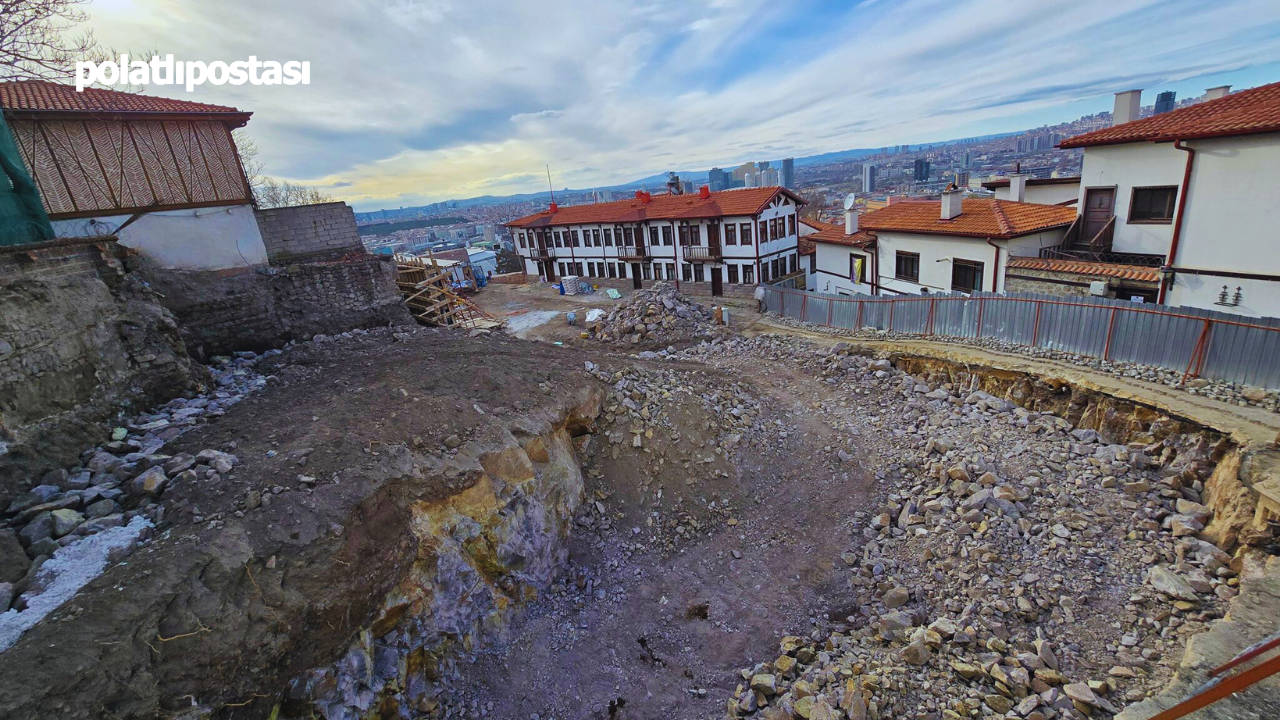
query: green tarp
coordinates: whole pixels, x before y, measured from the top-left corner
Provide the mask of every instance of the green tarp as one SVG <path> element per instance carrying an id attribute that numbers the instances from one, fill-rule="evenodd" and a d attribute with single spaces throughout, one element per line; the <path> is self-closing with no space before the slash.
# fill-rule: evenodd
<path id="1" fill-rule="evenodd" d="M 21 245 L 53 239 L 54 233 L 35 185 L 25 166 L 2 113 L 0 113 L 0 246 Z"/>

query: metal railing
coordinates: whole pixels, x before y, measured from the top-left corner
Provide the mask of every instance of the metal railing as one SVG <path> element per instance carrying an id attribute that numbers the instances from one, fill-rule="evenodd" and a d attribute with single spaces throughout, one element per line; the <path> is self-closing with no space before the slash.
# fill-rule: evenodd
<path id="1" fill-rule="evenodd" d="M 722 254 L 720 247 L 713 248 L 704 246 L 683 246 L 683 256 L 685 260 L 690 262 L 711 261 L 720 259 Z"/>
<path id="2" fill-rule="evenodd" d="M 646 259 L 648 256 L 647 247 L 643 244 L 639 245 L 624 245 L 618 247 L 618 257 L 622 259 L 637 259 L 635 260 Z"/>
<path id="3" fill-rule="evenodd" d="M 852 330 L 877 329 L 918 335 L 997 340 L 1113 361 L 1160 367 L 1181 372 L 1184 378 L 1199 377 L 1271 388 L 1280 387 L 1280 319 L 1243 317 L 1199 308 L 1160 306 L 1120 300 L 1035 294 L 996 295 L 987 293 L 888 297 L 863 295 L 834 296 L 766 286 L 767 310 L 811 323 Z"/>
<path id="4" fill-rule="evenodd" d="M 1039 257 L 1049 259 L 1061 259 L 1151 267 L 1161 267 L 1164 262 L 1164 256 L 1160 255 L 1135 253 L 1097 252 L 1086 250 L 1074 249 L 1066 245 L 1060 245 L 1039 249 Z"/>

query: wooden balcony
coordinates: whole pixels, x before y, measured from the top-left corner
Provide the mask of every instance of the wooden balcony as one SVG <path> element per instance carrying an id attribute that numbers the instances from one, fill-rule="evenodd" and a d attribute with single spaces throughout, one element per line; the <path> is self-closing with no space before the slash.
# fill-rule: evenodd
<path id="1" fill-rule="evenodd" d="M 686 262 L 718 262 L 721 258 L 722 252 L 720 247 L 692 246 L 683 246 L 683 256 Z"/>
<path id="2" fill-rule="evenodd" d="M 624 260 L 633 260 L 637 261 L 649 259 L 647 246 L 643 245 L 624 245 L 618 247 L 618 258 Z"/>
<path id="3" fill-rule="evenodd" d="M 544 261 L 553 259 L 554 256 L 550 248 L 533 247 L 529 249 L 529 258 L 533 260 L 539 260 Z"/>

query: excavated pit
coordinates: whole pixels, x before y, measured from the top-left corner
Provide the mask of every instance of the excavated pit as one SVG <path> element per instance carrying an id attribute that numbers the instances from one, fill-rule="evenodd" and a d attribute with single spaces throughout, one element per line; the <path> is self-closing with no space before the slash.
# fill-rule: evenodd
<path id="1" fill-rule="evenodd" d="M 896 610 L 922 626 L 942 616 L 974 626 L 974 641 L 1016 657 L 1042 625 L 1065 681 L 1106 680 L 1123 633 L 1158 652 L 1102 694 L 1116 707 L 1157 692 L 1172 678 L 1186 641 L 1225 614 L 1238 587 L 1221 574 L 1194 605 L 1147 623 L 1160 599 L 1143 583 L 1150 566 L 1186 562 L 1151 515 L 1132 527 L 1089 504 L 1132 501 L 1131 515 L 1192 494 L 1212 511 L 1200 536 L 1239 559 L 1264 540 L 1241 469 L 1257 462 L 1259 451 L 1188 419 L 1058 380 L 914 355 L 876 361 L 855 347 L 833 351 L 792 338 L 735 339 L 640 361 L 605 348 L 558 348 L 499 336 L 468 338 L 443 330 L 306 345 L 280 356 L 267 389 L 214 424 L 183 437 L 173 451 L 214 447 L 237 454 L 241 465 L 218 485 L 170 489 L 155 540 L 104 574 L 0 656 L 0 715 L 6 717 L 389 718 L 914 717 L 979 717 L 1004 705 L 977 679 L 959 680 L 947 660 L 980 662 L 978 649 L 949 635 L 923 667 L 902 659 L 910 638 L 883 630 Z M 947 554 L 919 528 L 951 529 L 945 503 L 926 509 L 922 498 L 973 497 L 944 476 L 951 466 L 992 473 L 1011 493 L 1055 491 L 1066 530 L 1094 545 L 1050 559 L 1118 585 L 1116 599 L 1036 606 L 1037 593 L 1073 595 L 1068 578 L 1022 589 L 1033 605 L 995 609 L 1005 564 L 1025 576 L 1035 552 L 1008 553 L 997 532 L 1019 528 L 1006 508 L 972 523 L 986 550 Z M 1021 499 L 1027 547 L 1052 536 L 1031 497 Z M 984 448 L 938 450 L 971 426 L 936 421 L 960 407 Z M 1080 473 L 1098 448 L 1122 446 L 1148 459 L 1137 469 L 1115 454 Z M 1151 557 L 1119 557 L 1128 529 Z M 973 705 L 940 703 L 920 687 L 943 690 Z M 997 451 L 1015 442 L 1029 446 L 1008 458 Z M 1010 708 L 1028 695 L 1006 687 Z M 773 677 L 771 690 L 754 687 L 760 674 Z"/>

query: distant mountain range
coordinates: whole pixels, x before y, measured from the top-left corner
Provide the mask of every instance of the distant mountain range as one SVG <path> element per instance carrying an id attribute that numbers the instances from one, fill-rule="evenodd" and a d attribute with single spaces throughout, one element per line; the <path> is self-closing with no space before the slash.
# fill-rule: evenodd
<path id="1" fill-rule="evenodd" d="M 403 208 L 386 208 L 399 213 L 410 212 L 435 205 L 446 204 L 460 208 L 516 202 L 550 201 L 551 191 L 500 196 L 487 195 Z M 651 189 L 665 188 L 668 177 L 668 170 L 623 184 L 585 188 L 563 188 L 554 192 L 566 194 L 590 192 L 594 190 L 627 192 L 644 188 Z M 852 160 L 881 153 L 885 148 L 860 148 L 795 158 L 795 165 L 799 167 L 828 163 L 840 160 Z M 913 151 L 947 145 L 981 141 L 1019 135 L 1027 131 L 985 135 L 909 146 Z M 676 174 L 683 180 L 690 181 L 695 187 L 708 182 L 708 170 L 675 170 Z M 382 210 L 358 212 L 356 217 L 365 216 Z M 776 158 L 769 162 L 778 162 L 782 158 Z M 734 166 L 724 166 L 726 170 L 730 169 Z"/>

